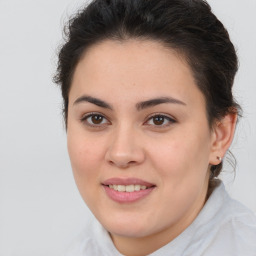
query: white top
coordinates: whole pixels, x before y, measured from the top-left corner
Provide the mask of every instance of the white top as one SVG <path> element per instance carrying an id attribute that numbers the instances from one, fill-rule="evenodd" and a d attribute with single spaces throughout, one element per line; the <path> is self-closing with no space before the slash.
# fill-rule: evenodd
<path id="1" fill-rule="evenodd" d="M 197 217 L 190 226 L 171 242 L 149 255 L 152 256 L 166 256 L 170 255 L 179 256 L 214 256 L 218 255 L 223 256 L 256 256 L 256 216 L 247 208 L 238 202 L 230 198 L 225 189 L 224 185 L 221 183 L 213 192 L 207 201 L 205 205 Z M 63 256 L 121 256 L 113 244 L 108 232 L 104 229 L 98 221 L 93 219 L 87 228 L 74 242 L 67 253 Z"/>

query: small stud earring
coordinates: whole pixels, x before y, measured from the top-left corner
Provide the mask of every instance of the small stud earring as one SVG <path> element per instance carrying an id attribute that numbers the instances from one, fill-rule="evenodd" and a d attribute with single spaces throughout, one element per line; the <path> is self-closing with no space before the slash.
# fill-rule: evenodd
<path id="1" fill-rule="evenodd" d="M 219 156 L 217 156 L 217 159 L 220 161 L 222 161 L 222 158 Z"/>

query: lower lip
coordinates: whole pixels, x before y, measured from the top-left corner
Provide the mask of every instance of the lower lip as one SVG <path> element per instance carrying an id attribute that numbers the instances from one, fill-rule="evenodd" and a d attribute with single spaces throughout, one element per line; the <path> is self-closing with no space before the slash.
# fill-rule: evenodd
<path id="1" fill-rule="evenodd" d="M 155 187 L 153 187 L 143 190 L 131 192 L 120 192 L 113 189 L 108 186 L 103 186 L 104 189 L 109 198 L 119 203 L 129 203 L 134 202 L 146 197 L 147 196 L 153 191 Z"/>

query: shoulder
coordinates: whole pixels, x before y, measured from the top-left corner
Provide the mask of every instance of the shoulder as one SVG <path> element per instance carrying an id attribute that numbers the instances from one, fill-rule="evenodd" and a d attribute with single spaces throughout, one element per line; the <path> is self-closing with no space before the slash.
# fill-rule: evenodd
<path id="1" fill-rule="evenodd" d="M 226 255 L 239 255 L 256 256 L 256 218 L 254 213 L 240 203 L 232 199 L 230 199 L 226 206 L 227 210 L 223 212 L 227 213 L 227 217 L 223 216 L 224 219 L 217 231 L 216 236 L 214 241 L 214 245 L 220 248 L 224 248 L 228 251 Z"/>
<path id="2" fill-rule="evenodd" d="M 216 255 L 217 252 L 222 253 L 222 255 L 226 255 L 239 256 L 245 255 L 250 256 L 256 256 L 256 224 L 255 217 L 250 213 L 243 212 L 243 215 L 237 216 L 232 216 L 227 220 L 221 224 L 216 223 L 216 227 L 212 237 L 203 255 Z"/>
<path id="3" fill-rule="evenodd" d="M 216 191 L 210 199 L 209 203 L 208 208 L 212 208 L 214 213 L 211 217 L 209 228 L 210 230 L 205 234 L 204 238 L 206 243 L 202 255 L 208 255 L 206 256 L 216 255 L 216 253 L 220 253 L 222 255 L 242 256 L 243 255 L 252 256 L 256 256 L 256 217 L 254 213 L 246 207 L 239 202 L 231 198 L 227 193 L 225 189 L 223 183 Z M 214 202 L 219 206 L 215 207 Z M 207 230 L 206 228 L 203 230 Z"/>

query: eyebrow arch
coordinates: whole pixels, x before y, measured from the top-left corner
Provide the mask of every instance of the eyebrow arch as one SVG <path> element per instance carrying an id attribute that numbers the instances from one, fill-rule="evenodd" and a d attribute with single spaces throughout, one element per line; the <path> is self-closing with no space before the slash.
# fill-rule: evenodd
<path id="1" fill-rule="evenodd" d="M 88 102 L 96 105 L 100 107 L 112 110 L 113 109 L 112 106 L 102 100 L 89 96 L 83 95 L 85 96 L 82 96 L 75 100 L 76 101 L 72 104 L 74 105 L 78 104 L 82 102 Z"/>
<path id="2" fill-rule="evenodd" d="M 170 97 L 159 97 L 161 98 L 157 98 L 144 101 L 136 104 L 136 107 L 138 111 L 161 104 L 166 103 L 170 103 L 184 105 L 184 106 L 187 105 L 183 102 L 177 99 Z"/>

